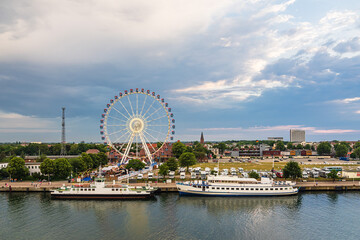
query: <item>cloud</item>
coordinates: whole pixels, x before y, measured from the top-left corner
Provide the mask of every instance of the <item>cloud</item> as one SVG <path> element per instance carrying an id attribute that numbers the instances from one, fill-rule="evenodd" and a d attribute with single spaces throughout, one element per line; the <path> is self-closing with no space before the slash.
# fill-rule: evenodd
<path id="1" fill-rule="evenodd" d="M 0 120 L 1 124 L 0 131 L 2 133 L 22 133 L 29 132 L 33 133 L 37 132 L 42 133 L 59 132 L 59 118 L 55 119 L 47 118 L 41 118 L 33 116 L 27 116 L 15 113 L 8 113 L 0 111 Z"/>
<path id="2" fill-rule="evenodd" d="M 342 103 L 347 104 L 355 102 L 360 101 L 360 97 L 356 97 L 352 98 L 348 98 L 335 100 L 331 101 L 337 103 Z"/>
<path id="3" fill-rule="evenodd" d="M 213 21 L 225 14 L 227 9 L 233 5 L 232 1 L 201 0 L 192 2 L 155 0 L 150 2 L 145 0 L 135 1 L 73 1 L 69 0 L 44 2 L 40 0 L 29 1 L 20 1 L 12 2 L 0 12 L 2 16 L 0 26 L 0 61 L 19 61 L 45 63 L 77 64 L 107 62 L 115 61 L 122 62 L 134 57 L 149 58 L 167 58 L 171 52 L 176 52 L 178 47 L 182 45 L 184 40 L 195 34 L 200 34 L 206 31 Z"/>
<path id="4" fill-rule="evenodd" d="M 336 45 L 333 49 L 335 51 L 339 53 L 354 52 L 360 51 L 360 38 L 358 37 L 354 37 L 354 38 L 348 41 L 341 42 Z"/>
<path id="5" fill-rule="evenodd" d="M 302 125 L 279 125 L 277 126 L 257 126 L 246 128 L 239 127 L 231 128 L 206 128 L 192 129 L 190 130 L 199 131 L 208 131 L 215 132 L 219 131 L 224 132 L 230 131 L 228 132 L 252 132 L 256 136 L 258 133 L 255 132 L 289 132 L 290 129 L 295 129 L 302 130 L 306 131 L 306 134 L 333 134 L 354 133 L 359 133 L 360 131 L 360 130 L 354 129 L 322 129 L 315 127 L 310 127 Z"/>
<path id="6" fill-rule="evenodd" d="M 211 104 L 210 107 L 224 106 L 231 107 L 237 106 L 243 102 L 250 101 L 262 96 L 265 91 L 303 86 L 317 84 L 333 84 L 343 79 L 348 80 L 354 77 L 356 62 L 360 63 L 359 54 L 355 45 L 360 40 L 356 37 L 360 32 L 358 26 L 359 13 L 352 11 L 330 11 L 316 23 L 302 22 L 290 15 L 280 15 L 283 21 L 279 21 L 279 12 L 285 11 L 288 6 L 294 3 L 294 1 L 287 1 L 280 4 L 270 5 L 258 5 L 260 10 L 256 13 L 248 10 L 248 14 L 252 14 L 251 23 L 241 19 L 255 30 L 243 29 L 242 36 L 232 29 L 239 28 L 239 23 L 228 20 L 227 27 L 223 29 L 223 35 L 220 39 L 219 47 L 229 49 L 238 55 L 233 55 L 227 50 L 228 57 L 234 61 L 233 73 L 235 77 L 211 81 L 207 80 L 190 84 L 186 87 L 174 89 L 174 93 L 192 95 L 187 98 L 181 97 L 191 101 L 195 99 L 198 104 L 208 104 L 209 100 L 213 102 L 221 101 L 223 104 Z M 347 51 L 339 51 L 344 40 L 353 46 Z M 208 95 L 213 96 L 215 100 L 209 99 Z M 349 71 L 353 66 L 354 72 Z M 261 34 L 261 41 L 257 40 Z"/>

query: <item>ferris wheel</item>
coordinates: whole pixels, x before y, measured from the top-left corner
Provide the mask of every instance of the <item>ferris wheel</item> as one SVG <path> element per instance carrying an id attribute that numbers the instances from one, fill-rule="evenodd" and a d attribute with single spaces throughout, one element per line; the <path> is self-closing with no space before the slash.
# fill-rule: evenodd
<path id="1" fill-rule="evenodd" d="M 102 115 L 100 130 L 104 142 L 121 155 L 120 165 L 126 163 L 129 159 L 140 158 L 145 155 L 151 165 L 154 161 L 154 157 L 164 146 L 166 142 L 172 140 L 175 133 L 175 121 L 173 113 L 164 99 L 149 90 L 139 89 L 135 89 L 125 90 L 124 93 L 120 92 L 119 95 L 110 100 Z"/>

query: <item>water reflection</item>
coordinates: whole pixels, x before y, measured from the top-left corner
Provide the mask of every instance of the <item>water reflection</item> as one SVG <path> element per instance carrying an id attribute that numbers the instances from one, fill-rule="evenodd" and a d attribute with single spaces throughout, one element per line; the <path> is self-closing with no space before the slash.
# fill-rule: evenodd
<path id="1" fill-rule="evenodd" d="M 202 197 L 179 197 L 177 203 L 181 205 L 186 205 L 196 207 L 204 207 L 210 212 L 216 214 L 217 212 L 236 211 L 246 210 L 247 211 L 250 209 L 259 209 L 264 211 L 278 207 L 285 207 L 294 210 L 298 209 L 301 205 L 301 196 L 288 196 L 283 197 L 238 197 L 240 198 L 232 197 L 216 197 L 212 198 L 210 197 L 206 198 Z"/>
<path id="2" fill-rule="evenodd" d="M 338 200 L 338 193 L 334 192 L 329 192 L 328 191 L 327 196 L 329 200 L 332 204 L 336 204 Z"/>

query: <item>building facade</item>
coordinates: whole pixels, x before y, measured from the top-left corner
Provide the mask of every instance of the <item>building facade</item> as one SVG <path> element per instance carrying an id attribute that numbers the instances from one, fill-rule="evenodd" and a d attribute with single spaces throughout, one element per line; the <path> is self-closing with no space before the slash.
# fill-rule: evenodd
<path id="1" fill-rule="evenodd" d="M 273 141 L 283 141 L 284 140 L 283 137 L 268 137 L 268 140 Z"/>
<path id="2" fill-rule="evenodd" d="M 300 143 L 301 142 L 305 142 L 305 130 L 291 129 L 290 130 L 290 142 L 296 142 Z"/>
<path id="3" fill-rule="evenodd" d="M 26 162 L 25 165 L 25 167 L 29 169 L 29 170 L 30 175 L 34 175 L 32 174 L 37 173 L 41 174 L 40 165 L 42 163 L 38 162 Z"/>

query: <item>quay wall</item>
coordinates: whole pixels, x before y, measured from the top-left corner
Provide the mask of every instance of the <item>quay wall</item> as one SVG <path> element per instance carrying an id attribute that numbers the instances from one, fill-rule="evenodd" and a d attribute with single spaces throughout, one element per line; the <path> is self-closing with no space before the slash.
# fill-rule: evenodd
<path id="1" fill-rule="evenodd" d="M 327 182 L 305 183 L 300 182 L 295 186 L 298 187 L 300 192 L 315 191 L 360 191 L 360 184 L 359 180 L 354 182 Z M 0 186 L 0 192 L 49 192 L 54 189 L 58 188 L 64 184 L 44 185 L 40 186 L 35 186 L 28 184 L 28 186 L 25 184 L 18 185 L 9 183 L 7 186 Z M 155 184 L 151 184 L 152 186 L 157 187 L 163 192 L 178 192 L 175 183 L 171 183 L 167 184 L 163 183 L 159 183 Z M 138 183 L 136 184 L 130 184 L 132 185 L 141 186 L 145 183 Z M 71 184 L 66 184 L 64 185 L 71 186 Z"/>

